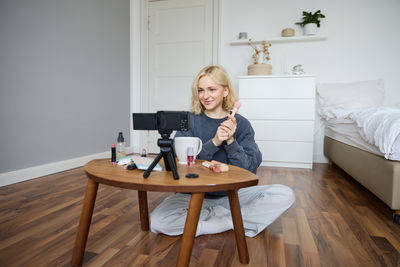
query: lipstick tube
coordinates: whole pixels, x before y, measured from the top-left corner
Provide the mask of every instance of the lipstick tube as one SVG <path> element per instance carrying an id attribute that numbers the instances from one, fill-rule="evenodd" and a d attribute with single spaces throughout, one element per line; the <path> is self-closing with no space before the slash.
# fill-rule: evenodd
<path id="1" fill-rule="evenodd" d="M 117 161 L 116 160 L 116 148 L 114 143 L 113 142 L 111 149 L 111 161 L 114 165 Z"/>

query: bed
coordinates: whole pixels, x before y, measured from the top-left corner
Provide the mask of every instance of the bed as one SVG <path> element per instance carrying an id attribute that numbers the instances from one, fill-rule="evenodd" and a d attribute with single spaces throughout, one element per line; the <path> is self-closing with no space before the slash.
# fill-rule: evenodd
<path id="1" fill-rule="evenodd" d="M 317 89 L 318 97 L 318 112 L 325 125 L 324 148 L 324 153 L 326 157 L 350 175 L 394 210 L 393 217 L 396 223 L 400 224 L 400 105 L 382 106 L 384 93 L 383 80 L 375 80 L 352 83 L 319 84 Z"/>

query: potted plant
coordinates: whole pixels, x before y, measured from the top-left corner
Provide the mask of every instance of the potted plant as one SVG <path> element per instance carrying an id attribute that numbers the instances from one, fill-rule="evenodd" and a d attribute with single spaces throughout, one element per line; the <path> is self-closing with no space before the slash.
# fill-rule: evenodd
<path id="1" fill-rule="evenodd" d="M 303 27 L 304 27 L 304 31 L 305 35 L 314 35 L 316 34 L 317 26 L 319 29 L 320 25 L 320 20 L 321 18 L 325 18 L 325 15 L 322 14 L 320 10 L 313 12 L 315 13 L 303 11 L 303 20 L 304 21 L 295 23 Z"/>

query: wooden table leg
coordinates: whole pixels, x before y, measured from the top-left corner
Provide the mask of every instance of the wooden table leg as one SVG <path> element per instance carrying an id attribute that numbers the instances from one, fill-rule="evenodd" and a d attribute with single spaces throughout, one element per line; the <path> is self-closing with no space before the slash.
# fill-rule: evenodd
<path id="1" fill-rule="evenodd" d="M 98 188 L 98 183 L 89 178 L 88 181 L 85 197 L 81 214 L 80 221 L 74 247 L 72 259 L 72 266 L 80 266 L 82 263 L 86 245 L 88 235 L 92 217 L 94 207 Z"/>
<path id="2" fill-rule="evenodd" d="M 240 206 L 237 190 L 229 190 L 228 193 L 233 223 L 237 246 L 239 257 L 240 262 L 244 264 L 248 264 L 249 262 L 249 256 L 246 242 L 244 232 L 244 230 Z"/>
<path id="3" fill-rule="evenodd" d="M 147 192 L 145 191 L 138 191 L 139 205 L 140 214 L 141 228 L 144 231 L 148 231 L 150 227 L 149 226 L 148 204 L 147 197 Z"/>
<path id="4" fill-rule="evenodd" d="M 178 259 L 177 264 L 178 267 L 189 266 L 190 259 L 197 227 L 201 209 L 204 197 L 204 193 L 192 193 L 185 225 Z"/>

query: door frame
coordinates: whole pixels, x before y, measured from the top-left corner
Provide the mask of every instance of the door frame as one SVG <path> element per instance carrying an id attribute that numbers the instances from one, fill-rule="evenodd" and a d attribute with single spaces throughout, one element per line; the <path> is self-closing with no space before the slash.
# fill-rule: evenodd
<path id="1" fill-rule="evenodd" d="M 130 0 L 130 112 L 129 116 L 130 120 L 130 147 L 134 153 L 140 153 L 142 146 L 143 148 L 147 138 L 147 133 L 144 131 L 133 131 L 133 123 L 131 114 L 135 112 L 146 112 L 146 109 L 149 105 L 150 97 L 148 94 L 148 2 L 153 1 L 163 1 L 161 0 Z M 213 64 L 218 64 L 221 60 L 221 46 L 220 39 L 221 15 L 220 0 L 213 0 L 213 33 L 212 56 L 212 60 Z"/>

